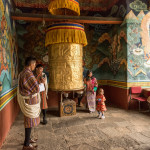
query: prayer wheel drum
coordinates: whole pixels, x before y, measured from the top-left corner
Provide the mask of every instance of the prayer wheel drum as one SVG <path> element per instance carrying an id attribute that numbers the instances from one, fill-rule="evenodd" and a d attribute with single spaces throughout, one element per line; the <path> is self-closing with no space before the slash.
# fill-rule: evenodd
<path id="1" fill-rule="evenodd" d="M 83 60 L 83 48 L 87 43 L 86 36 L 84 31 L 84 27 L 82 25 L 74 23 L 68 23 L 64 22 L 66 23 L 60 23 L 54 24 L 49 27 L 47 31 L 45 44 L 48 49 L 49 53 L 49 68 L 50 72 L 49 77 L 49 87 L 51 90 L 58 91 L 70 91 L 79 90 L 83 89 L 83 68 L 82 64 Z"/>
<path id="2" fill-rule="evenodd" d="M 51 45 L 48 47 L 49 53 L 49 63 L 50 67 L 49 68 L 50 72 L 49 77 L 50 78 L 49 87 L 53 90 L 63 91 L 67 91 L 78 90 L 83 89 L 83 70 L 82 63 L 83 51 L 83 47 L 81 44 L 67 43 L 58 43 L 60 44 L 55 44 Z"/>

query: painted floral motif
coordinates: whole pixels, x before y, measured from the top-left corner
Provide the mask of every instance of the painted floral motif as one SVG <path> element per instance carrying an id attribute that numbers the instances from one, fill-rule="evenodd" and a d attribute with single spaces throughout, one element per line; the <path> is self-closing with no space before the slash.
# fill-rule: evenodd
<path id="1" fill-rule="evenodd" d="M 129 4 L 130 8 L 136 11 L 147 10 L 147 5 L 140 0 L 133 0 L 135 1 Z"/>

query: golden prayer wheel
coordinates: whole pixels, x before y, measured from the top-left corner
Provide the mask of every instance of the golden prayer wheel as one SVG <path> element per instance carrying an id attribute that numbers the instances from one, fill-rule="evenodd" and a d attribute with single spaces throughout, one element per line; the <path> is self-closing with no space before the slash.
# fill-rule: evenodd
<path id="1" fill-rule="evenodd" d="M 50 25 L 47 31 L 46 36 L 45 44 L 49 51 L 49 57 L 50 73 L 49 77 L 50 81 L 49 83 L 49 87 L 51 90 L 62 91 L 68 91 L 79 90 L 83 89 L 83 69 L 82 65 L 83 55 L 83 46 L 87 45 L 87 41 L 83 25 L 75 23 L 61 22 L 63 23 L 59 23 Z"/>
<path id="2" fill-rule="evenodd" d="M 83 89 L 83 70 L 82 63 L 83 51 L 83 47 L 81 44 L 67 43 L 58 43 L 60 44 L 55 44 L 51 45 L 48 47 L 49 53 L 49 62 L 50 68 L 49 66 L 50 74 L 49 76 L 50 80 L 49 85 L 52 90 L 64 91 L 77 90 Z"/>
<path id="3" fill-rule="evenodd" d="M 63 98 L 62 96 L 64 92 L 62 92 L 63 91 L 70 91 L 79 90 L 83 89 L 83 69 L 82 65 L 83 53 L 83 46 L 87 46 L 87 41 L 83 25 L 75 23 L 64 22 L 60 22 L 60 23 L 53 24 L 49 26 L 46 34 L 45 45 L 48 48 L 49 52 L 49 68 L 50 72 L 49 77 L 49 89 L 57 91 L 61 91 L 61 94 L 61 99 L 59 107 L 60 112 L 60 116 L 64 116 L 75 115 L 76 113 L 76 102 L 72 100 L 67 100 L 63 101 L 62 102 Z M 51 0 L 49 5 L 48 8 L 49 12 L 53 15 L 70 15 L 79 16 L 80 14 L 80 10 L 78 0 Z"/>

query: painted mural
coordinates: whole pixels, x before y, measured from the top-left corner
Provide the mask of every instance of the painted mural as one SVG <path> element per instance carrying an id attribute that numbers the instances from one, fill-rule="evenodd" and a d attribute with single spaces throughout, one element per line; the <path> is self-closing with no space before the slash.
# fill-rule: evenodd
<path id="1" fill-rule="evenodd" d="M 127 71 L 126 73 L 127 65 L 127 43 L 126 26 L 114 25 L 86 25 L 86 29 L 85 29 L 87 34 L 88 44 L 84 49 L 84 56 L 86 64 L 86 66 L 85 64 L 86 69 L 90 69 L 93 70 L 94 74 L 98 80 L 109 80 L 126 81 L 127 79 Z M 123 3 L 119 3 L 118 5 L 114 5 L 111 9 L 111 10 L 107 12 L 107 16 L 114 16 L 123 17 L 126 15 L 126 11 L 125 4 Z M 96 16 L 103 17 L 104 14 L 97 14 L 93 15 Z"/>
<path id="2" fill-rule="evenodd" d="M 150 29 L 150 14 L 148 10 L 148 1 L 142 0 L 134 0 L 136 1 L 131 1 L 128 8 L 128 13 L 126 16 L 123 24 L 126 24 L 127 28 L 127 43 L 128 63 L 128 82 L 149 82 L 150 76 L 150 49 L 149 51 L 150 43 L 150 37 L 149 33 Z"/>
<path id="3" fill-rule="evenodd" d="M 44 71 L 49 77 L 49 73 L 48 56 L 48 51 L 45 47 L 45 29 L 46 27 L 41 23 L 33 23 L 35 22 L 30 23 L 22 22 L 18 22 L 17 27 L 17 32 L 19 40 L 18 39 L 19 49 L 19 60 L 20 64 L 19 67 L 19 71 L 23 70 L 25 57 L 32 56 L 36 57 L 38 65 L 39 63 L 42 64 L 44 67 Z"/>
<path id="4" fill-rule="evenodd" d="M 108 9 L 103 12 L 84 12 L 83 15 L 97 16 L 101 17 L 110 16 L 125 17 L 124 21 L 122 25 L 85 25 L 85 30 L 87 34 L 88 44 L 84 49 L 85 70 L 89 69 L 93 70 L 94 74 L 98 80 L 110 80 L 128 82 L 148 81 L 150 78 L 150 73 L 149 69 L 150 61 L 150 53 L 149 49 L 150 45 L 150 19 L 149 21 L 150 16 L 148 12 L 148 2 L 145 0 L 129 0 L 125 1 L 119 1 L 115 3 L 112 7 Z M 44 46 L 44 33 L 42 23 L 38 25 L 35 23 L 26 23 L 22 22 L 17 25 L 19 38 L 20 60 L 21 60 L 30 53 L 33 54 L 37 57 L 39 62 L 45 65 L 45 71 L 48 72 L 48 60 L 47 51 Z M 22 63 L 23 67 L 23 61 L 19 61 Z M 34 41 L 30 39 L 36 39 Z M 41 38 L 43 41 L 42 43 Z"/>
<path id="5" fill-rule="evenodd" d="M 121 49 L 126 43 L 126 36 L 124 30 L 122 32 L 121 30 L 117 31 L 119 27 L 120 26 L 106 25 L 87 25 L 86 23 L 85 28 L 86 32 L 88 41 L 88 46 L 84 48 L 84 59 L 86 64 L 85 66 L 85 70 L 89 69 L 93 70 L 95 76 L 100 80 L 108 78 L 111 80 L 114 79 L 124 81 L 126 78 L 125 70 L 126 66 L 126 53 L 125 49 L 121 50 Z M 48 54 L 47 50 L 44 45 L 45 36 L 44 29 L 46 26 L 46 24 L 44 28 L 42 23 L 28 23 L 21 21 L 20 20 L 17 24 L 17 29 L 19 48 L 19 57 L 20 71 L 22 70 L 24 63 L 24 59 L 26 56 L 33 55 L 38 59 L 38 63 L 42 63 L 45 67 L 44 71 L 48 74 Z M 115 1 L 115 5 L 111 5 L 111 9 L 106 9 L 105 11 L 101 13 L 93 12 L 92 11 L 85 14 L 83 15 L 100 16 L 109 16 L 124 17 L 126 14 L 126 10 L 125 1 Z M 110 40 L 105 39 L 107 35 Z M 93 0 L 90 0 L 89 3 L 93 3 Z M 109 0 L 109 4 L 113 4 L 111 2 Z M 114 42 L 117 45 L 113 46 Z M 97 3 L 99 2 L 100 4 L 100 1 L 98 0 Z M 112 56 L 113 52 L 114 54 L 112 58 Z M 106 58 L 108 60 L 105 62 Z M 106 6 L 106 2 L 105 0 L 105 4 Z M 103 3 L 104 5 L 104 0 Z"/>
<path id="6" fill-rule="evenodd" d="M 89 36 L 92 35 L 96 38 L 92 38 L 91 43 L 90 41 L 84 52 L 86 61 L 86 68 L 91 69 L 93 70 L 94 74 L 98 80 L 113 80 L 126 81 L 127 77 L 126 68 L 127 70 L 127 56 L 126 52 L 127 50 L 126 45 L 127 43 L 126 28 L 125 26 L 121 28 L 120 28 L 119 24 L 117 27 L 117 25 L 115 26 L 110 27 L 112 28 L 108 28 L 108 31 L 101 34 L 98 31 L 96 36 L 95 34 L 92 30 Z"/>
<path id="7" fill-rule="evenodd" d="M 0 0 L 0 109 L 6 105 L 5 101 L 3 98 L 3 96 L 16 86 L 17 82 L 18 63 L 17 54 L 17 47 L 15 29 L 15 21 L 14 23 L 11 19 L 10 21 L 10 14 L 11 4 L 9 0 Z"/>
<path id="8" fill-rule="evenodd" d="M 93 70 L 95 76 L 100 80 L 111 80 L 129 82 L 137 83 L 142 81 L 145 83 L 143 85 L 149 85 L 145 82 L 149 82 L 150 76 L 150 49 L 149 51 L 150 43 L 150 14 L 148 10 L 148 1 L 144 0 L 127 0 L 127 15 L 126 13 L 126 9 L 121 9 L 120 13 L 126 15 L 124 21 L 121 26 L 117 25 L 113 26 L 107 25 L 90 25 L 87 30 L 89 30 L 89 37 L 87 34 L 89 41 L 88 40 L 89 45 L 85 49 L 84 54 L 86 61 L 86 68 Z M 116 9 L 114 8 L 117 6 L 113 6 L 111 12 L 109 16 L 114 16 Z M 103 16 L 98 14 L 97 16 Z"/>

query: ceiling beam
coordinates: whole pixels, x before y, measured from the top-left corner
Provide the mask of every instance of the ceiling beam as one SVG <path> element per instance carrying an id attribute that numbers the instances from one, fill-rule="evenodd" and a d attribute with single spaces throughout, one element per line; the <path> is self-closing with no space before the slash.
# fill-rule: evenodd
<path id="1" fill-rule="evenodd" d="M 18 20 L 31 21 L 35 21 L 40 22 L 44 20 L 49 22 L 64 21 L 79 23 L 90 24 L 121 24 L 123 22 L 123 18 L 111 17 L 102 17 L 86 16 L 66 16 L 58 15 L 42 14 L 20 13 L 11 13 L 11 18 L 14 20 Z"/>

